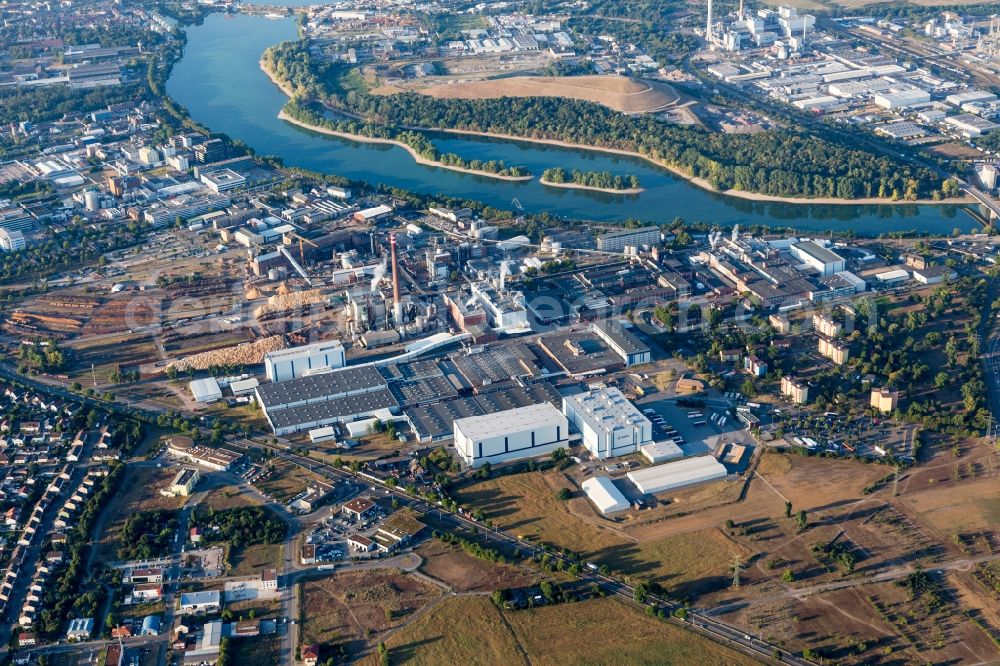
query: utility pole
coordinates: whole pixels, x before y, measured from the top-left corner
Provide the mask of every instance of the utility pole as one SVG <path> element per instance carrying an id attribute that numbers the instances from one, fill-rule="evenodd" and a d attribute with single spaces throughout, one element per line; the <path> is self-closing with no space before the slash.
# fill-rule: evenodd
<path id="1" fill-rule="evenodd" d="M 900 473 L 900 468 L 899 464 L 896 464 L 895 469 L 895 473 L 893 483 L 893 493 L 892 493 L 894 497 L 899 495 L 898 488 L 898 484 Z"/>
<path id="2" fill-rule="evenodd" d="M 738 553 L 733 553 L 733 572 L 732 589 L 739 589 L 741 584 L 741 580 L 740 578 L 742 570 L 742 566 L 741 559 Z"/>

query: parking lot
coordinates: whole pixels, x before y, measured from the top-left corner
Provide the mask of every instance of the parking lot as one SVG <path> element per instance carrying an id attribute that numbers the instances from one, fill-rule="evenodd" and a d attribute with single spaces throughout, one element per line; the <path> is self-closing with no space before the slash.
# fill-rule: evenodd
<path id="1" fill-rule="evenodd" d="M 916 437 L 916 427 L 909 424 L 898 424 L 893 421 L 869 416 L 845 416 L 835 413 L 815 414 L 799 410 L 785 410 L 775 414 L 774 428 L 783 431 L 785 441 L 794 446 L 800 446 L 810 450 L 835 452 L 840 455 L 854 456 L 884 457 L 891 454 L 906 462 L 913 460 Z"/>
<path id="2" fill-rule="evenodd" d="M 377 553 L 354 552 L 348 547 L 347 538 L 357 534 L 368 536 L 377 530 L 379 524 L 388 516 L 389 512 L 379 504 L 362 520 L 344 511 L 337 511 L 331 507 L 330 515 L 324 517 L 322 521 L 307 534 L 305 542 L 316 546 L 316 562 L 330 562 L 344 559 L 346 557 L 379 557 Z"/>
<path id="3" fill-rule="evenodd" d="M 681 407 L 676 400 L 659 400 L 645 402 L 639 405 L 643 412 L 653 423 L 654 430 L 653 437 L 657 441 L 671 439 L 680 446 L 686 456 L 690 456 L 713 453 L 720 438 L 728 442 L 753 443 L 753 438 L 742 426 L 741 422 L 726 412 L 732 402 L 717 398 L 703 401 L 705 407 Z"/>

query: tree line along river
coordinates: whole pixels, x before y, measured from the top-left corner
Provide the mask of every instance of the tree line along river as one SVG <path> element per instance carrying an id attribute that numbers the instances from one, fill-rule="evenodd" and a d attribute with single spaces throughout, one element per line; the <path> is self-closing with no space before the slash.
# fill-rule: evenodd
<path id="1" fill-rule="evenodd" d="M 466 159 L 494 160 L 525 167 L 537 176 L 550 167 L 638 176 L 644 191 L 631 195 L 546 187 L 536 179 L 526 182 L 503 181 L 419 164 L 402 148 L 321 135 L 292 125 L 276 117 L 287 99 L 259 68 L 259 57 L 268 46 L 297 37 L 294 19 L 275 20 L 257 16 L 212 14 L 201 25 L 188 27 L 186 49 L 167 82 L 167 93 L 188 110 L 193 119 L 213 130 L 243 140 L 259 154 L 280 156 L 285 164 L 427 194 L 439 194 L 477 200 L 501 209 L 512 209 L 515 197 L 529 214 L 546 212 L 556 217 L 617 223 L 631 217 L 649 223 L 665 223 L 679 216 L 688 221 L 704 221 L 727 226 L 757 224 L 786 227 L 804 231 L 853 230 L 859 235 L 875 235 L 907 230 L 944 235 L 959 227 L 964 233 L 980 226 L 957 205 L 837 205 L 759 202 L 709 192 L 639 159 L 590 151 L 474 136 L 436 133 L 428 134 L 441 153 L 454 153 Z"/>

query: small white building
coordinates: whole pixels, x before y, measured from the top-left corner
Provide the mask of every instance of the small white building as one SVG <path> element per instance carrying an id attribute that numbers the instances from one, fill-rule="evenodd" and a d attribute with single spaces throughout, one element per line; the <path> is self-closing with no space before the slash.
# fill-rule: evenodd
<path id="1" fill-rule="evenodd" d="M 588 497 L 602 514 L 609 515 L 623 511 L 628 509 L 630 505 L 622 493 L 607 476 L 595 476 L 583 482 L 582 487 Z"/>
<path id="2" fill-rule="evenodd" d="M 684 457 L 683 452 L 678 445 L 670 441 L 665 441 L 647 444 L 640 447 L 640 450 L 644 457 L 652 464 L 657 464 Z"/>
<path id="3" fill-rule="evenodd" d="M 366 536 L 360 534 L 356 534 L 348 537 L 347 541 L 349 546 L 356 551 L 365 553 L 373 551 L 377 546 L 376 542 L 372 539 Z"/>
<path id="4" fill-rule="evenodd" d="M 465 463 L 477 468 L 487 462 L 495 463 L 541 456 L 568 445 L 569 425 L 565 416 L 548 402 L 479 416 L 462 418 L 454 420 L 454 437 L 455 447 Z"/>
<path id="5" fill-rule="evenodd" d="M 259 379 L 252 377 L 247 379 L 234 381 L 229 384 L 229 388 L 234 396 L 240 396 L 253 394 L 259 384 Z"/>
<path id="6" fill-rule="evenodd" d="M 336 438 L 336 430 L 331 426 L 325 426 L 323 427 L 310 430 L 308 434 L 312 444 L 320 443 L 335 440 Z"/>
<path id="7" fill-rule="evenodd" d="M 89 640 L 93 631 L 94 621 L 92 618 L 75 618 L 70 620 L 66 636 L 68 641 L 73 642 Z"/>
<path id="8" fill-rule="evenodd" d="M 957 276 L 957 272 L 947 266 L 937 265 L 933 265 L 920 269 L 913 269 L 913 276 L 916 281 L 922 284 L 927 285 L 938 284 L 946 280 L 954 280 Z"/>
<path id="9" fill-rule="evenodd" d="M 189 382 L 189 387 L 196 403 L 211 403 L 222 399 L 222 392 L 217 380 L 213 377 L 208 377 Z"/>
<path id="10" fill-rule="evenodd" d="M 216 193 L 223 193 L 238 189 L 245 187 L 246 183 L 245 177 L 230 169 L 220 169 L 220 170 L 207 173 L 201 175 L 201 181 L 211 190 Z"/>
<path id="11" fill-rule="evenodd" d="M 652 423 L 616 388 L 603 388 L 565 397 L 563 401 L 563 411 L 572 426 L 581 433 L 584 445 L 598 460 L 636 453 L 642 445 L 652 442 Z"/>
<path id="12" fill-rule="evenodd" d="M 169 495 L 176 496 L 189 496 L 193 491 L 200 479 L 200 474 L 198 470 L 194 468 L 182 468 L 175 476 L 167 490 Z"/>
<path id="13" fill-rule="evenodd" d="M 319 371 L 344 367 L 346 363 L 344 346 L 338 339 L 324 342 L 317 343 L 266 353 L 264 359 L 266 378 L 272 382 L 279 382 L 300 377 Z"/>
<path id="14" fill-rule="evenodd" d="M 907 281 L 909 279 L 910 275 L 908 271 L 903 269 L 896 269 L 894 270 L 886 271 L 875 275 L 876 280 L 882 285 L 887 285 L 899 283 Z"/>
<path id="15" fill-rule="evenodd" d="M 214 612 L 220 610 L 222 602 L 220 591 L 216 590 L 185 593 L 181 594 L 180 601 L 180 613 L 201 613 Z"/>

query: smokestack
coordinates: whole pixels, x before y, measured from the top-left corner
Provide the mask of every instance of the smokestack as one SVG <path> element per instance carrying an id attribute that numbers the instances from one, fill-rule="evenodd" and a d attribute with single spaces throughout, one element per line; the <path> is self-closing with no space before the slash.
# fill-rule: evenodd
<path id="1" fill-rule="evenodd" d="M 708 0 L 707 7 L 706 41 L 711 45 L 713 36 L 712 32 L 713 25 L 713 11 L 712 0 Z"/>
<path id="2" fill-rule="evenodd" d="M 740 0 L 739 4 L 738 17 L 741 20 L 743 20 L 745 15 L 745 7 L 744 0 Z"/>
<path id="3" fill-rule="evenodd" d="M 394 233 L 390 235 L 392 273 L 393 299 L 393 313 L 395 325 L 398 327 L 402 326 L 402 314 L 399 287 L 396 235 Z"/>

